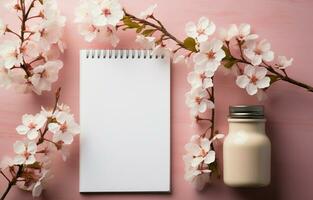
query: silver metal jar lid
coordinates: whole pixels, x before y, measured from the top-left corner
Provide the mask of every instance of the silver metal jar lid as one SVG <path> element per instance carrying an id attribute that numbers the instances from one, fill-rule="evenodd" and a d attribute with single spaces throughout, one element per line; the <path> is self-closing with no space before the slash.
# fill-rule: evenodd
<path id="1" fill-rule="evenodd" d="M 260 105 L 238 105 L 236 106 L 230 106 L 229 109 L 229 117 L 232 118 L 240 118 L 249 119 L 253 119 L 258 118 L 256 119 L 264 118 L 264 107 Z"/>

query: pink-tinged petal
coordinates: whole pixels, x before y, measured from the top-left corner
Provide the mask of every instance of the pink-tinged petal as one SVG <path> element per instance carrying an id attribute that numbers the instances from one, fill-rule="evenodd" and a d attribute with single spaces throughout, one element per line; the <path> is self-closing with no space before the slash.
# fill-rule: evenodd
<path id="1" fill-rule="evenodd" d="M 208 39 L 208 35 L 202 34 L 198 36 L 197 35 L 197 40 L 199 43 L 204 42 Z"/>
<path id="2" fill-rule="evenodd" d="M 19 125 L 16 129 L 17 133 L 21 135 L 24 135 L 30 130 L 27 126 L 23 125 Z"/>
<path id="3" fill-rule="evenodd" d="M 264 61 L 269 62 L 274 60 L 274 52 L 272 51 L 266 51 L 268 52 L 264 52 L 262 55 Z"/>
<path id="4" fill-rule="evenodd" d="M 251 60 L 251 64 L 254 66 L 260 65 L 262 62 L 262 56 L 260 55 L 255 55 Z"/>
<path id="5" fill-rule="evenodd" d="M 192 158 L 191 165 L 191 166 L 196 168 L 197 166 L 198 168 L 199 164 L 205 159 L 202 157 L 197 157 L 193 159 Z"/>
<path id="6" fill-rule="evenodd" d="M 27 137 L 29 140 L 33 140 L 37 138 L 39 134 L 37 130 L 33 129 L 31 130 L 27 133 Z"/>
<path id="7" fill-rule="evenodd" d="M 215 106 L 213 102 L 209 100 L 207 102 L 207 107 L 208 109 L 212 109 L 216 107 Z"/>
<path id="8" fill-rule="evenodd" d="M 211 139 L 213 140 L 217 139 L 221 139 L 225 137 L 225 135 L 223 134 L 217 134 Z"/>
<path id="9" fill-rule="evenodd" d="M 189 154 L 187 154 L 183 156 L 183 160 L 185 164 L 185 165 L 189 165 L 191 162 L 193 158 L 193 155 Z"/>
<path id="10" fill-rule="evenodd" d="M 255 70 L 255 75 L 257 79 L 262 79 L 266 76 L 267 72 L 267 69 L 262 67 L 256 67 Z"/>
<path id="11" fill-rule="evenodd" d="M 205 53 L 209 52 L 212 48 L 212 42 L 206 41 L 201 43 L 200 44 L 200 48 L 199 49 L 201 53 Z"/>
<path id="12" fill-rule="evenodd" d="M 204 89 L 211 87 L 213 87 L 213 82 L 211 78 L 205 78 L 203 81 L 203 88 L 206 88 Z"/>
<path id="13" fill-rule="evenodd" d="M 221 63 L 219 61 L 215 60 L 209 60 L 206 65 L 205 68 L 205 70 L 214 71 L 215 72 L 220 65 Z"/>
<path id="14" fill-rule="evenodd" d="M 25 163 L 26 159 L 25 157 L 21 155 L 18 155 L 14 157 L 13 162 L 15 165 L 20 165 Z"/>
<path id="15" fill-rule="evenodd" d="M 205 158 L 204 163 L 209 164 L 214 162 L 215 160 L 215 151 L 209 151 Z"/>
<path id="16" fill-rule="evenodd" d="M 216 28 L 216 25 L 214 23 L 210 21 L 206 29 L 205 30 L 205 34 L 207 35 L 211 35 L 215 32 Z"/>
<path id="17" fill-rule="evenodd" d="M 194 38 L 196 38 L 197 34 L 197 29 L 196 25 L 192 22 L 188 22 L 185 26 L 185 29 L 187 36 Z"/>
<path id="18" fill-rule="evenodd" d="M 215 54 L 215 58 L 217 61 L 221 61 L 226 55 L 224 51 L 221 49 L 219 49 Z"/>
<path id="19" fill-rule="evenodd" d="M 35 154 L 37 150 L 37 146 L 35 142 L 29 142 L 27 146 L 27 152 L 33 154 Z"/>
<path id="20" fill-rule="evenodd" d="M 250 34 L 251 27 L 250 24 L 248 24 L 242 23 L 244 24 L 240 24 L 239 27 L 239 34 L 242 36 L 246 36 Z"/>
<path id="21" fill-rule="evenodd" d="M 211 41 L 211 42 L 213 46 L 213 48 L 212 48 L 214 52 L 216 52 L 222 48 L 223 44 L 223 42 L 222 41 L 217 39 L 213 39 L 213 41 Z"/>
<path id="22" fill-rule="evenodd" d="M 270 50 L 271 46 L 271 44 L 265 40 L 261 40 L 258 44 L 257 47 L 259 49 L 263 52 L 266 52 Z"/>
<path id="23" fill-rule="evenodd" d="M 252 35 L 248 35 L 245 39 L 246 41 L 251 40 L 256 40 L 259 36 L 256 34 L 250 34 Z"/>
<path id="24" fill-rule="evenodd" d="M 203 16 L 199 18 L 198 23 L 198 28 L 202 29 L 203 30 L 209 25 L 209 21 L 208 18 L 207 18 Z"/>
<path id="25" fill-rule="evenodd" d="M 196 156 L 200 155 L 201 151 L 201 148 L 196 144 L 192 143 L 188 143 L 185 145 L 185 149 L 186 151 L 194 156 Z"/>
<path id="26" fill-rule="evenodd" d="M 204 64 L 208 59 L 208 58 L 205 54 L 201 53 L 198 53 L 193 56 L 193 61 L 198 65 Z"/>
<path id="27" fill-rule="evenodd" d="M 51 131 L 53 133 L 57 133 L 60 129 L 60 125 L 56 123 L 49 123 L 48 127 L 49 131 Z"/>
<path id="28" fill-rule="evenodd" d="M 62 141 L 66 144 L 71 144 L 73 141 L 73 135 L 70 133 L 65 133 L 61 134 L 62 136 L 61 135 Z"/>
<path id="29" fill-rule="evenodd" d="M 270 78 L 268 77 L 264 77 L 264 78 L 257 81 L 256 84 L 258 88 L 266 88 L 270 86 Z"/>
<path id="30" fill-rule="evenodd" d="M 200 145 L 203 150 L 207 152 L 210 151 L 211 147 L 211 143 L 209 139 L 207 138 L 201 138 L 200 143 Z"/>
<path id="31" fill-rule="evenodd" d="M 17 154 L 23 154 L 25 152 L 26 148 L 25 144 L 21 141 L 17 141 L 13 144 L 14 152 Z"/>
<path id="32" fill-rule="evenodd" d="M 249 95 L 255 95 L 257 92 L 257 86 L 251 83 L 247 85 L 246 90 Z"/>
<path id="33" fill-rule="evenodd" d="M 33 115 L 25 114 L 24 114 L 22 118 L 22 121 L 25 126 L 28 126 L 32 121 L 33 123 L 34 116 Z"/>
<path id="34" fill-rule="evenodd" d="M 194 72 L 190 72 L 187 77 L 187 80 L 189 84 L 193 85 L 193 84 L 196 80 L 198 78 L 198 74 Z"/>
<path id="35" fill-rule="evenodd" d="M 206 101 L 202 100 L 198 108 L 198 110 L 200 113 L 204 113 L 207 109 L 207 105 Z"/>
<path id="36" fill-rule="evenodd" d="M 26 161 L 25 162 L 26 165 L 30 165 L 35 163 L 36 161 L 36 159 L 34 155 L 30 155 Z"/>
<path id="37" fill-rule="evenodd" d="M 243 54 L 250 60 L 252 60 L 255 56 L 255 54 L 253 50 L 248 48 L 247 48 L 243 50 Z"/>
<path id="38" fill-rule="evenodd" d="M 39 197 L 41 194 L 43 190 L 43 187 L 40 181 L 38 181 L 34 186 L 32 190 L 32 196 L 35 197 Z"/>
<path id="39" fill-rule="evenodd" d="M 250 79 L 245 75 L 240 75 L 242 76 L 238 76 L 236 80 L 236 84 L 241 88 L 246 88 L 250 81 Z"/>
<path id="40" fill-rule="evenodd" d="M 43 127 L 47 120 L 47 118 L 40 114 L 37 114 L 35 117 L 35 124 L 37 124 L 36 129 L 38 130 Z"/>

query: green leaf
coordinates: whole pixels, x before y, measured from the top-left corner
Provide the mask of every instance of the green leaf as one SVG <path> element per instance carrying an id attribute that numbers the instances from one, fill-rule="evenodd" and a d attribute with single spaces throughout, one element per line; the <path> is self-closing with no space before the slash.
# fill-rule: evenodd
<path id="1" fill-rule="evenodd" d="M 145 25 L 140 26 L 138 29 L 137 27 L 136 33 L 140 33 L 145 27 Z"/>
<path id="2" fill-rule="evenodd" d="M 224 67 L 230 69 L 233 65 L 237 63 L 238 62 L 234 59 L 230 59 L 228 60 L 224 60 L 224 64 L 223 62 Z"/>
<path id="3" fill-rule="evenodd" d="M 189 37 L 185 39 L 183 43 L 185 48 L 191 51 L 195 52 L 197 51 L 196 48 L 196 44 L 197 44 L 195 40 L 193 38 Z"/>
<path id="4" fill-rule="evenodd" d="M 146 36 L 144 37 L 150 36 L 157 30 L 155 29 L 147 29 L 143 31 L 142 34 L 142 35 Z"/>
<path id="5" fill-rule="evenodd" d="M 227 60 L 232 58 L 232 56 L 229 49 L 225 46 L 222 47 L 222 49 L 224 50 L 226 57 L 225 55 L 224 59 Z"/>
<path id="6" fill-rule="evenodd" d="M 131 18 L 127 17 L 124 17 L 123 20 L 124 24 L 129 28 L 133 29 L 136 28 L 136 29 L 141 27 L 139 23 L 132 21 Z"/>

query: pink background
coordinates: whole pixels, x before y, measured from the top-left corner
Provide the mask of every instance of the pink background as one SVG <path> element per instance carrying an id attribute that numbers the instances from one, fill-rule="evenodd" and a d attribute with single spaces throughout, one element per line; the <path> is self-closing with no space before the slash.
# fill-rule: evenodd
<path id="1" fill-rule="evenodd" d="M 189 70 L 183 65 L 173 65 L 172 96 L 172 134 L 173 138 L 172 181 L 173 194 L 80 194 L 78 190 L 79 148 L 77 139 L 71 149 L 71 156 L 65 164 L 59 158 L 54 165 L 55 177 L 48 185 L 47 189 L 42 198 L 49 200 L 108 199 L 168 199 L 183 200 L 194 199 L 245 200 L 255 199 L 308 200 L 313 199 L 313 176 L 312 172 L 313 164 L 312 150 L 313 130 L 313 95 L 301 89 L 285 83 L 278 83 L 268 90 L 269 98 L 264 102 L 268 121 L 268 134 L 272 142 L 272 183 L 269 187 L 260 189 L 234 189 L 226 187 L 222 181 L 218 181 L 203 192 L 197 192 L 182 178 L 184 174 L 182 156 L 184 152 L 184 145 L 195 130 L 190 127 L 190 121 L 187 108 L 184 103 L 184 94 L 190 88 L 186 82 L 186 76 Z M 159 5 L 156 16 L 163 21 L 168 30 L 180 38 L 185 37 L 184 30 L 185 23 L 190 20 L 196 20 L 201 16 L 206 16 L 213 20 L 219 27 L 234 23 L 244 22 L 253 24 L 255 31 L 263 37 L 269 39 L 272 43 L 274 52 L 295 58 L 294 66 L 287 70 L 295 78 L 313 85 L 312 74 L 312 53 L 311 49 L 313 45 L 312 33 L 313 29 L 312 18 L 313 0 L 242 0 L 238 1 L 224 0 L 215 1 L 211 0 L 171 0 L 134 0 L 130 1 L 122 0 L 123 5 L 132 13 L 137 13 L 155 1 Z M 55 87 L 62 86 L 62 101 L 70 105 L 77 118 L 79 117 L 79 49 L 95 47 L 100 48 L 110 48 L 105 44 L 87 44 L 78 34 L 76 25 L 72 23 L 74 8 L 78 1 L 74 0 L 59 1 L 60 7 L 63 13 L 68 19 L 65 35 L 65 40 L 69 48 L 64 55 L 65 67 L 61 70 L 60 78 Z M 39 111 L 40 105 L 50 105 L 53 101 L 51 92 L 38 97 L 32 94 L 22 95 L 0 89 L 0 110 L 0 157 L 12 153 L 12 144 L 18 138 L 14 128 L 20 123 L 21 117 L 24 113 L 35 113 Z M 221 72 L 217 77 L 216 83 L 217 109 L 217 126 L 220 131 L 227 132 L 227 124 L 226 119 L 228 106 L 234 104 L 257 103 L 255 97 L 248 97 L 244 90 L 238 89 L 234 83 L 234 76 L 225 76 Z M 120 33 L 121 39 L 120 48 L 134 48 L 134 33 Z M 32 199 L 31 194 L 13 188 L 7 199 Z M 1 7 L 0 16 L 8 20 L 10 16 Z M 0 187 L 2 192 L 6 184 L 5 180 L 0 178 Z"/>

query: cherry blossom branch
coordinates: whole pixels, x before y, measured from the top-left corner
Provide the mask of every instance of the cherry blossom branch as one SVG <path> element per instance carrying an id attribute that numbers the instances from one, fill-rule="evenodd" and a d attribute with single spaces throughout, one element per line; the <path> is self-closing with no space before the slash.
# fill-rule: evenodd
<path id="1" fill-rule="evenodd" d="M 275 82 L 279 80 L 286 82 L 305 89 L 309 92 L 313 92 L 313 86 L 304 83 L 296 80 L 290 77 L 287 73 L 285 69 L 279 69 L 279 71 L 276 70 L 277 68 L 263 61 L 262 64 L 261 64 L 257 66 L 262 67 L 266 69 L 270 72 L 271 72 L 274 77 L 271 77 L 276 79 L 272 80 Z M 238 58 L 231 53 L 231 49 L 228 41 L 224 42 L 226 43 L 226 52 L 228 52 L 230 57 L 226 57 L 225 60 L 227 62 L 231 62 L 237 65 L 237 66 L 240 70 L 241 74 L 243 71 L 238 64 L 239 63 L 251 65 L 253 65 L 251 62 L 246 59 L 244 55 L 243 50 L 242 42 L 237 39 L 237 44 L 239 48 L 240 56 L 240 58 Z"/>
<path id="2" fill-rule="evenodd" d="M 7 195 L 13 186 L 18 184 L 17 183 L 24 182 L 25 186 L 30 180 L 34 185 L 39 183 L 39 186 L 33 186 L 33 196 L 35 193 L 35 197 L 39 196 L 43 188 L 37 190 L 36 187 L 40 187 L 41 181 L 45 175 L 40 175 L 43 177 L 38 177 L 37 173 L 42 173 L 44 169 L 45 170 L 49 170 L 43 167 L 45 161 L 43 160 L 41 161 L 35 158 L 35 154 L 42 154 L 46 157 L 49 151 L 48 143 L 53 143 L 57 150 L 60 150 L 64 144 L 69 144 L 73 141 L 66 141 L 62 138 L 62 134 L 77 134 L 78 128 L 71 129 L 68 127 L 77 127 L 77 124 L 72 120 L 74 120 L 72 116 L 69 112 L 69 108 L 64 105 L 60 105 L 59 103 L 61 88 L 59 88 L 55 94 L 55 100 L 51 111 L 46 111 L 44 108 L 41 113 L 34 116 L 30 116 L 31 122 L 27 127 L 34 127 L 33 131 L 35 130 L 40 134 L 34 140 L 30 140 L 28 134 L 27 136 L 28 141 L 25 141 L 26 143 L 18 141 L 13 145 L 15 153 L 19 153 L 21 151 L 17 151 L 15 147 L 22 144 L 22 149 L 26 149 L 18 156 L 22 156 L 26 160 L 19 163 L 21 161 L 16 160 L 8 162 L 7 167 L 12 177 L 11 179 L 7 177 L 1 169 L 0 171 L 1 173 L 8 182 L 7 187 L 1 197 L 0 200 L 4 200 Z M 55 138 L 54 136 L 52 140 L 45 137 L 48 132 L 49 131 L 55 134 L 60 134 L 61 138 Z M 48 126 L 53 123 L 55 126 L 59 126 L 60 132 L 53 132 Z M 34 117 L 39 117 L 36 119 L 36 123 L 39 123 L 39 119 L 43 119 L 47 121 L 42 121 L 42 125 L 44 122 L 45 124 L 40 126 L 36 124 L 32 121 Z M 58 114 L 62 115 L 66 121 L 59 121 Z M 25 129 L 22 127 L 21 129 L 17 128 L 17 132 L 20 133 L 19 131 Z M 45 145 L 43 149 L 37 150 L 38 147 L 43 147 L 41 146 Z M 35 126 L 39 126 L 40 130 L 37 130 Z M 21 149 L 21 146 L 18 146 L 17 149 Z M 28 160 L 33 156 L 32 161 Z M 30 143 L 32 143 L 32 147 L 29 147 Z M 31 149 L 35 150 L 33 153 Z M 33 172 L 34 170 L 39 172 Z M 30 133 L 28 131 L 26 134 Z M 26 117 L 29 117 L 27 114 Z M 24 114 L 23 120 L 25 116 Z"/>
<path id="3" fill-rule="evenodd" d="M 21 175 L 23 170 L 23 166 L 22 165 L 18 165 L 18 170 L 15 176 L 13 176 L 13 177 L 10 181 L 8 178 L 9 182 L 6 189 L 5 190 L 0 199 L 0 200 L 4 200 L 7 195 L 14 185 L 16 184 L 17 180 Z"/>
<path id="4" fill-rule="evenodd" d="M 160 21 L 156 19 L 152 14 L 150 17 L 156 21 L 157 21 L 158 25 L 148 21 L 144 19 L 141 19 L 129 13 L 124 9 L 125 16 L 128 17 L 133 20 L 142 24 L 150 26 L 161 32 L 164 35 L 176 42 L 177 45 L 181 47 L 186 49 L 183 42 L 178 39 L 172 34 L 167 31 L 167 30 Z"/>

